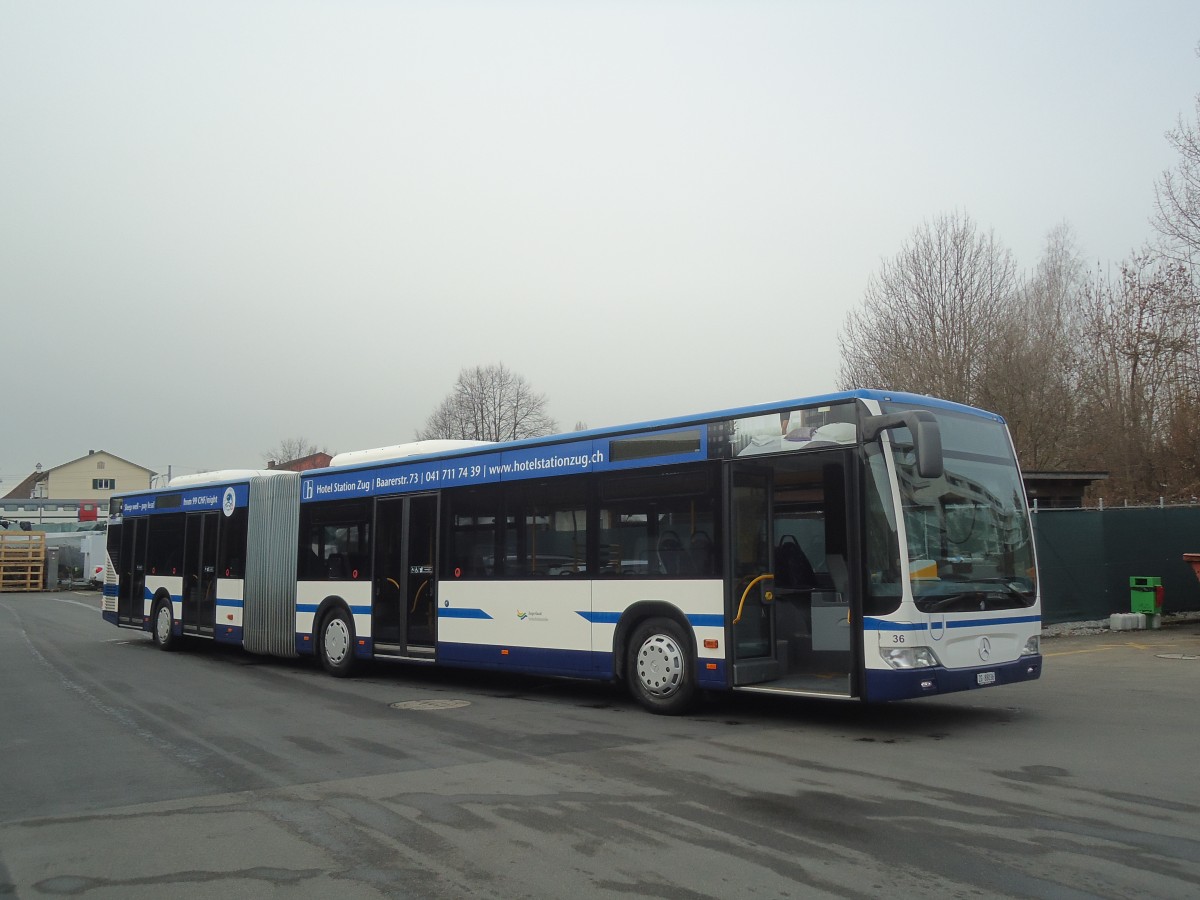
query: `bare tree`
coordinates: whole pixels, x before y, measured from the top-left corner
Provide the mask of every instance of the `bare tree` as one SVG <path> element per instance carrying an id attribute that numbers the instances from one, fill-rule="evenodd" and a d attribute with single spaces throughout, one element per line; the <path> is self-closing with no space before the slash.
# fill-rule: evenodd
<path id="1" fill-rule="evenodd" d="M 1166 471 L 1171 467 L 1164 451 L 1172 431 L 1182 435 L 1195 431 L 1195 426 L 1177 417 L 1180 412 L 1196 404 L 1195 379 L 1200 320 L 1190 270 L 1146 250 L 1121 265 L 1119 277 L 1115 282 L 1098 275 L 1091 288 L 1083 335 L 1085 341 L 1080 385 L 1087 418 L 1093 429 L 1092 448 L 1099 463 L 1113 474 L 1106 489 L 1119 499 L 1148 500 L 1170 491 Z"/>
<path id="2" fill-rule="evenodd" d="M 534 391 L 524 378 L 499 363 L 462 369 L 451 392 L 441 402 L 415 436 L 420 440 L 439 438 L 500 441 L 539 436 L 553 433 L 558 425 L 546 411 L 546 395 Z"/>
<path id="3" fill-rule="evenodd" d="M 1007 420 L 1023 467 L 1035 470 L 1078 465 L 1078 444 L 1082 435 L 1078 417 L 1077 376 L 1085 286 L 1084 269 L 1070 226 L 1064 223 L 1048 232 L 1043 256 L 1018 295 L 1015 313 L 999 323 L 994 345 L 987 353 L 988 364 L 978 394 L 981 405 L 1002 413 Z"/>
<path id="4" fill-rule="evenodd" d="M 1178 261 L 1192 261 L 1200 252 L 1200 94 L 1195 99 L 1196 122 L 1187 122 L 1181 114 L 1175 127 L 1165 135 L 1179 155 L 1175 169 L 1163 171 L 1156 186 L 1156 211 L 1151 221 L 1164 240 L 1165 251 Z M 1200 44 L 1196 50 L 1200 56 Z"/>
<path id="5" fill-rule="evenodd" d="M 321 452 L 329 452 L 325 448 L 311 442 L 303 437 L 284 438 L 273 448 L 263 453 L 264 462 L 273 462 L 281 463 L 303 458 Z"/>
<path id="6" fill-rule="evenodd" d="M 1127 488 L 1131 493 L 1157 486 L 1163 494 L 1193 501 L 1200 492 L 1200 309 L 1197 305 L 1200 289 L 1195 276 L 1200 269 L 1200 94 L 1196 95 L 1192 122 L 1180 115 L 1175 128 L 1165 134 L 1178 156 L 1175 166 L 1163 172 L 1155 187 L 1155 213 L 1151 220 L 1160 238 L 1158 249 L 1169 263 L 1159 263 L 1157 281 L 1169 295 L 1187 296 L 1181 304 L 1165 301 L 1151 290 L 1151 301 L 1173 308 L 1176 320 L 1165 335 L 1151 316 L 1149 331 L 1156 336 L 1163 335 L 1170 362 L 1151 365 L 1152 369 L 1169 367 L 1170 375 L 1154 372 L 1166 381 L 1166 392 L 1147 388 L 1156 397 L 1155 419 L 1144 427 L 1156 429 L 1154 455 L 1156 462 L 1155 485 L 1146 484 L 1147 474 Z M 1126 343 L 1126 355 L 1141 356 L 1160 345 L 1160 341 L 1137 340 L 1137 329 Z M 1126 377 L 1131 380 L 1134 368 L 1129 360 Z M 1147 258 L 1138 260 L 1138 268 L 1145 270 Z M 1134 451 L 1127 451 L 1123 460 L 1128 464 Z M 1191 273 L 1184 278 L 1184 264 Z M 1200 43 L 1195 50 L 1200 57 Z"/>
<path id="7" fill-rule="evenodd" d="M 846 388 L 871 386 L 916 391 L 968 403 L 978 402 L 997 338 L 1018 314 L 1019 279 L 1012 253 L 999 244 L 992 233 L 981 234 L 969 216 L 957 213 L 941 216 L 917 229 L 898 254 L 869 279 L 861 307 L 848 315 L 839 340 L 843 356 L 839 382 Z"/>

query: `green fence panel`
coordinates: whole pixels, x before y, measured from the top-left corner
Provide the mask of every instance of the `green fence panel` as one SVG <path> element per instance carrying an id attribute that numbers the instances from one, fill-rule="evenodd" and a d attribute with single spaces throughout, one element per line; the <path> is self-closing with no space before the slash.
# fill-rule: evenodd
<path id="1" fill-rule="evenodd" d="M 1164 590 L 1163 612 L 1200 611 L 1200 584 L 1190 566 L 1182 560 L 1183 553 L 1200 552 L 1200 507 L 1151 507 L 1077 510 L 1040 510 L 1033 517 L 1043 603 L 1043 619 L 1047 624 L 1104 619 L 1114 612 L 1130 612 L 1129 578 L 1134 577 L 1161 577 Z"/>
<path id="2" fill-rule="evenodd" d="M 1109 560 L 1107 582 L 1114 594 L 1118 586 L 1128 596 L 1128 579 L 1133 576 L 1160 577 L 1164 590 L 1163 612 L 1175 612 L 1200 609 L 1200 585 L 1192 569 L 1182 558 L 1184 553 L 1197 552 L 1193 548 L 1200 545 L 1200 509 L 1188 507 L 1167 507 L 1163 508 L 1115 509 L 1105 511 L 1105 550 Z M 1128 608 L 1114 608 L 1110 612 L 1128 612 Z"/>
<path id="3" fill-rule="evenodd" d="M 1089 510 L 1049 510 L 1036 513 L 1033 518 L 1043 609 L 1043 622 L 1050 623 L 1091 620 L 1107 615 L 1099 610 L 1108 606 L 1104 574 L 1105 563 L 1102 514 Z"/>

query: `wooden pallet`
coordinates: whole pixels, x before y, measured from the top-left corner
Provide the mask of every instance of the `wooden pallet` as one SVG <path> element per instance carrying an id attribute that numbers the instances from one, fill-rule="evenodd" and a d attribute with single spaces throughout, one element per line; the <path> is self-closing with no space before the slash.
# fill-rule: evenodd
<path id="1" fill-rule="evenodd" d="M 44 532 L 7 532 L 0 532 L 0 592 L 33 591 L 42 591 L 45 565 L 46 548 Z"/>

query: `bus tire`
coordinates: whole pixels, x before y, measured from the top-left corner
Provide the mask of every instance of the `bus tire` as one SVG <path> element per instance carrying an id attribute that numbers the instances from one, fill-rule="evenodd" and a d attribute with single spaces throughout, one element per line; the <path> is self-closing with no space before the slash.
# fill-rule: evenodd
<path id="1" fill-rule="evenodd" d="M 686 712 L 693 704 L 696 694 L 694 661 L 687 635 L 678 623 L 669 618 L 655 617 L 640 623 L 633 631 L 628 647 L 626 678 L 635 699 L 650 712 L 666 715 L 676 715 Z"/>
<path id="2" fill-rule="evenodd" d="M 323 618 L 319 634 L 319 654 L 322 665 L 326 671 L 337 677 L 345 677 L 350 675 L 355 666 L 354 648 L 355 644 L 355 633 L 353 620 L 348 611 L 342 606 L 336 606 Z"/>
<path id="3" fill-rule="evenodd" d="M 152 625 L 152 634 L 155 645 L 161 650 L 166 651 L 174 650 L 178 645 L 178 639 L 174 633 L 172 605 L 170 599 L 160 599 L 155 605 L 151 619 Z"/>

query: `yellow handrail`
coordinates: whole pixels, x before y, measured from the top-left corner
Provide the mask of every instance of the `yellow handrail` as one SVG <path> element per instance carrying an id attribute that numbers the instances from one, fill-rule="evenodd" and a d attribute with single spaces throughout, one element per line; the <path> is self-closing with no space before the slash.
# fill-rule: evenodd
<path id="1" fill-rule="evenodd" d="M 415 594 L 410 612 L 415 612 L 421 597 L 421 595 L 429 584 L 429 578 L 426 581 L 422 583 Z"/>
<path id="2" fill-rule="evenodd" d="M 740 600 L 737 612 L 732 624 L 737 625 L 741 618 L 745 601 L 751 589 L 760 582 L 768 579 L 773 580 L 775 576 L 771 573 L 766 573 L 755 578 L 749 582 L 744 591 Z"/>

